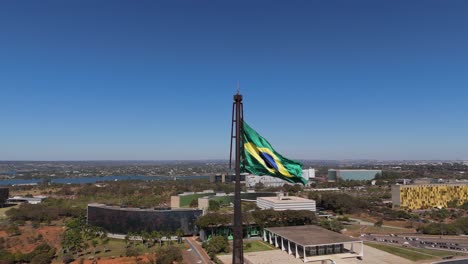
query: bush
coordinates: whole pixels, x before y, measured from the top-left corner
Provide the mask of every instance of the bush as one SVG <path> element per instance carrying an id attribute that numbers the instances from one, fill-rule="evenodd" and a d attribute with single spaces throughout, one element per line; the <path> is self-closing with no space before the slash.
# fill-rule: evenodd
<path id="1" fill-rule="evenodd" d="M 165 246 L 157 249 L 156 252 L 157 259 L 156 260 L 156 264 L 171 264 L 175 261 L 179 262 L 183 260 L 182 254 L 180 248 L 175 246 Z"/>
<path id="2" fill-rule="evenodd" d="M 138 248 L 131 246 L 133 247 L 128 247 L 126 250 L 125 256 L 126 255 L 128 257 L 135 257 L 139 255 L 140 255 L 140 250 Z"/>
<path id="3" fill-rule="evenodd" d="M 374 224 L 375 227 L 381 227 L 383 224 L 383 220 L 381 219 L 376 222 Z"/>
<path id="4" fill-rule="evenodd" d="M 32 258 L 30 263 L 33 264 L 47 264 L 51 263 L 53 256 L 51 256 L 47 253 L 42 253 L 37 255 Z"/>
<path id="5" fill-rule="evenodd" d="M 72 263 L 70 262 L 74 261 L 74 257 L 70 254 L 65 254 L 62 258 L 63 263 Z"/>
<path id="6" fill-rule="evenodd" d="M 226 237 L 220 236 L 214 236 L 208 241 L 203 243 L 203 246 L 212 259 L 215 255 L 223 252 L 225 253 L 229 253 L 229 243 Z"/>

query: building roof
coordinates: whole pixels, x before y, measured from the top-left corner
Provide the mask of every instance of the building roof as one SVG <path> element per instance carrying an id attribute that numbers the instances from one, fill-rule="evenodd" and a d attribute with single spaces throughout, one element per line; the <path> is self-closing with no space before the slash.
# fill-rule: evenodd
<path id="1" fill-rule="evenodd" d="M 308 246 L 324 245 L 333 244 L 339 244 L 345 242 L 361 242 L 361 240 L 343 235 L 317 226 L 311 225 L 306 225 L 302 226 L 276 227 L 266 228 L 267 231 L 274 233 L 299 245 Z"/>
<path id="2" fill-rule="evenodd" d="M 195 208 L 175 208 L 171 209 L 170 207 L 164 208 L 140 208 L 123 206 L 113 205 L 109 205 L 97 203 L 91 203 L 87 205 L 90 207 L 103 208 L 107 209 L 125 211 L 136 211 L 157 212 L 165 212 L 186 211 L 202 211 L 201 209 Z"/>
<path id="3" fill-rule="evenodd" d="M 314 200 L 308 199 L 303 198 L 295 196 L 283 196 L 281 199 L 281 201 L 278 197 L 274 196 L 276 197 L 259 197 L 256 199 L 260 199 L 275 203 L 275 204 L 279 204 L 298 203 L 305 203 L 314 202 Z"/>

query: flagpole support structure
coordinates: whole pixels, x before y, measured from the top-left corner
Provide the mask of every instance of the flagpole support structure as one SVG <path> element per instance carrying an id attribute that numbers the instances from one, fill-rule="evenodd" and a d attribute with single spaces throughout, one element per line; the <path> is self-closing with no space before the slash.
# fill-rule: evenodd
<path id="1" fill-rule="evenodd" d="M 243 114 L 243 110 L 242 95 L 238 92 L 234 97 L 232 117 L 231 138 L 230 165 L 230 169 L 232 164 L 231 160 L 232 158 L 232 142 L 235 137 L 235 186 L 234 209 L 233 241 L 233 253 L 232 264 L 244 264 L 243 251 L 243 240 L 242 217 L 241 205 L 240 188 L 240 173 L 241 157 L 242 135 Z M 234 125 L 235 127 L 235 135 L 234 132 Z"/>

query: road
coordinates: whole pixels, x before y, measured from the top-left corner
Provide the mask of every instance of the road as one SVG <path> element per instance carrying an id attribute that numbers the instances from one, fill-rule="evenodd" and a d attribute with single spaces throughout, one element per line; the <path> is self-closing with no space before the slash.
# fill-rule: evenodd
<path id="1" fill-rule="evenodd" d="M 192 250 L 192 254 L 196 254 L 197 258 L 198 256 L 198 261 L 194 263 L 205 264 L 210 264 L 212 263 L 210 258 L 206 252 L 203 249 L 200 244 L 196 241 L 194 237 L 186 237 L 185 240 L 188 244 Z"/>

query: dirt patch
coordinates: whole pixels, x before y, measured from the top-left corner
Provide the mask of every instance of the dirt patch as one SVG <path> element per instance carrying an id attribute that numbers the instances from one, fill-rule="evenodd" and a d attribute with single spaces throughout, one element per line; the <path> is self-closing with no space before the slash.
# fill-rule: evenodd
<path id="1" fill-rule="evenodd" d="M 6 241 L 7 249 L 11 252 L 17 252 L 28 253 L 34 250 L 36 246 L 44 242 L 48 244 L 53 247 L 58 248 L 60 244 L 61 236 L 64 228 L 57 226 L 45 226 L 35 229 L 30 226 L 22 226 L 20 228 L 21 234 L 17 236 L 8 237 L 5 231 L 0 231 L 0 236 L 6 237 Z M 39 235 L 43 236 L 41 239 Z"/>

